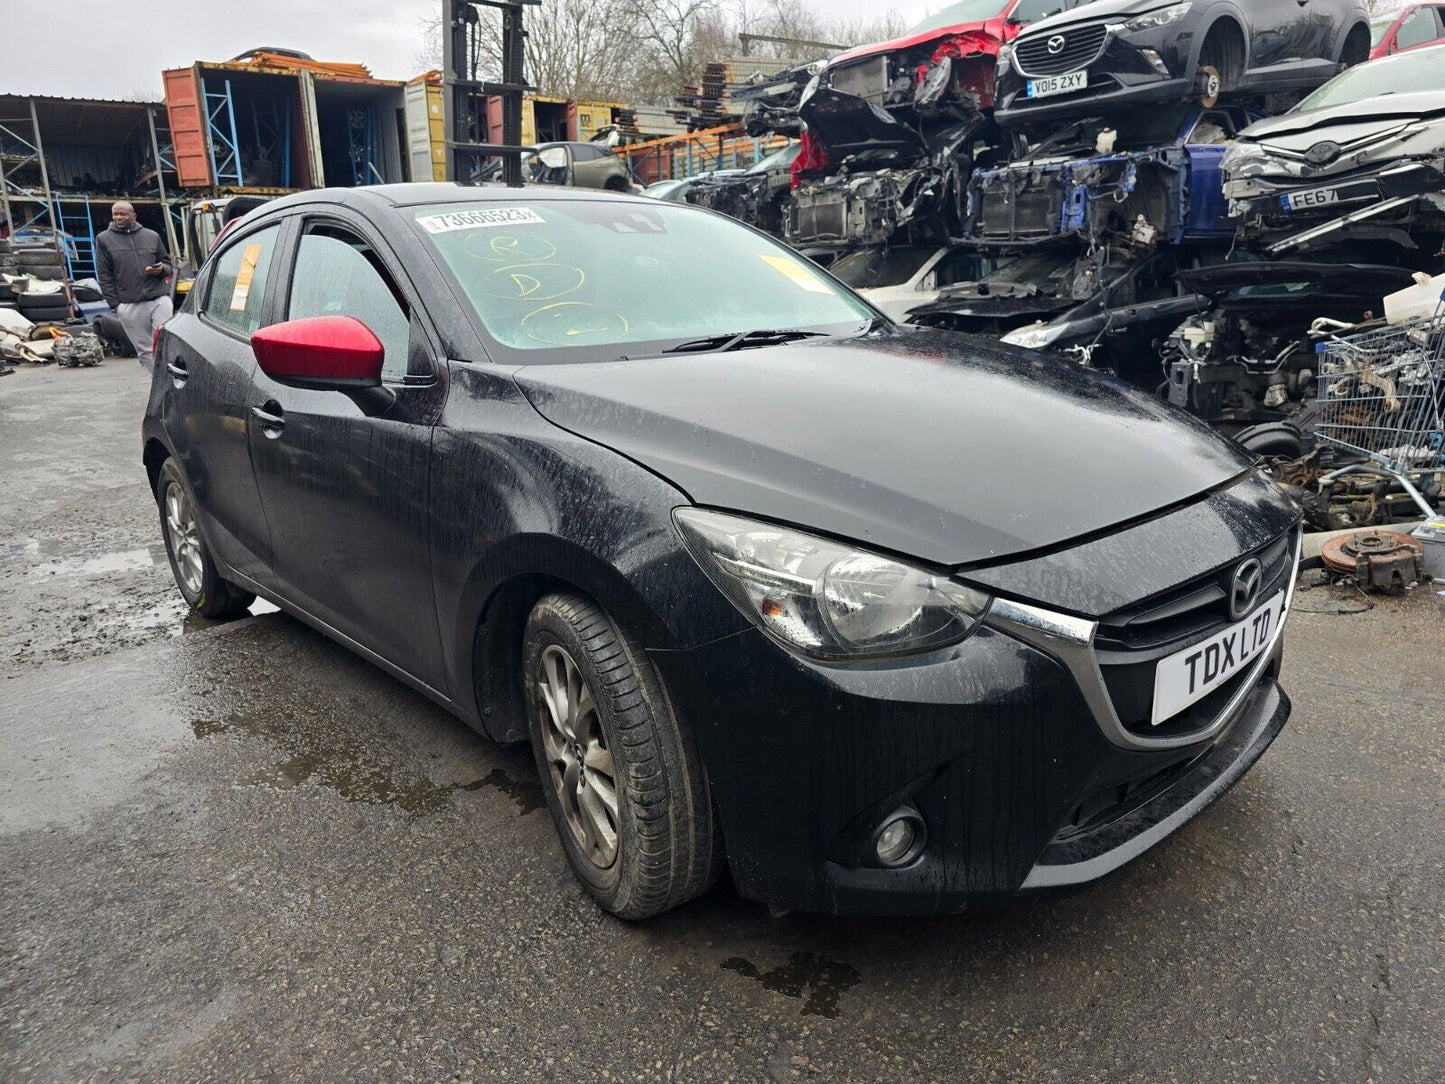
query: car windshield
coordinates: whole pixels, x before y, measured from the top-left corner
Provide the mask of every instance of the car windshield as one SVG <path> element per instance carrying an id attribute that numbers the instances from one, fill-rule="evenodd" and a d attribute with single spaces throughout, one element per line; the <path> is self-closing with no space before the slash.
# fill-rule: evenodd
<path id="1" fill-rule="evenodd" d="M 1007 0 L 962 0 L 947 6 L 908 30 L 904 36 L 909 37 L 941 28 L 984 21 L 999 17 L 1008 7 Z M 1039 6 L 1030 4 L 1030 0 L 1024 0 L 1024 6 Z M 1055 7 L 1062 7 L 1058 0 L 1053 0 Z"/>
<path id="2" fill-rule="evenodd" d="M 833 275 L 854 289 L 874 289 L 901 285 L 911 280 L 937 250 L 932 248 L 896 247 L 882 250 L 868 250 L 852 253 L 835 262 L 829 269 Z"/>
<path id="3" fill-rule="evenodd" d="M 1350 104 L 1365 99 L 1392 94 L 1445 90 L 1445 46 L 1416 50 L 1350 68 L 1301 101 L 1291 112 L 1298 113 Z"/>
<path id="4" fill-rule="evenodd" d="M 770 172 L 790 167 L 800 152 L 802 144 L 795 142 L 784 148 L 767 156 L 744 171 L 747 174 L 757 174 Z"/>
<path id="5" fill-rule="evenodd" d="M 695 339 L 766 329 L 804 329 L 844 335 L 873 319 L 874 312 L 803 258 L 769 238 L 721 216 L 686 206 L 639 200 L 526 199 L 407 207 L 418 234 L 441 256 L 492 339 L 506 351 L 566 353 L 568 360 L 602 360 L 632 353 L 645 353 Z"/>

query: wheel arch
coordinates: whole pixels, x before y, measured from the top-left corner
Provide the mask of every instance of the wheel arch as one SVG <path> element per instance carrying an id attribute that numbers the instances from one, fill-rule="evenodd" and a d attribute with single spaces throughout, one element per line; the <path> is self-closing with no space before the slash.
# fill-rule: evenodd
<path id="1" fill-rule="evenodd" d="M 606 560 L 570 540 L 543 534 L 522 534 L 500 544 L 475 566 L 464 587 L 453 633 L 453 653 L 458 662 L 458 694 L 469 698 L 472 717 L 487 736 L 503 744 L 527 739 L 524 692 L 520 678 L 523 634 L 528 616 L 538 600 L 552 592 L 571 592 L 586 596 L 642 644 L 652 646 L 675 642 L 666 622 L 640 592 Z"/>
<path id="2" fill-rule="evenodd" d="M 158 483 L 161 468 L 166 459 L 171 458 L 173 454 L 171 450 L 160 437 L 151 434 L 146 436 L 143 449 L 142 461 L 149 481 L 150 492 L 154 495 Z"/>
<path id="3" fill-rule="evenodd" d="M 1364 20 L 1357 20 L 1339 39 L 1339 46 L 1336 53 L 1335 59 L 1337 63 L 1345 63 L 1345 54 L 1350 42 L 1357 34 L 1363 36 L 1364 46 L 1363 56 L 1356 63 L 1368 61 L 1371 48 L 1371 34 L 1368 22 Z"/>
<path id="4" fill-rule="evenodd" d="M 1202 34 L 1198 36 L 1191 59 L 1189 72 L 1192 77 L 1197 73 L 1203 61 L 1205 48 L 1217 32 L 1233 35 L 1237 40 L 1240 51 L 1240 69 L 1235 75 L 1241 78 L 1249 71 L 1252 59 L 1249 36 L 1246 30 L 1242 15 L 1230 5 L 1223 8 L 1212 20 Z"/>

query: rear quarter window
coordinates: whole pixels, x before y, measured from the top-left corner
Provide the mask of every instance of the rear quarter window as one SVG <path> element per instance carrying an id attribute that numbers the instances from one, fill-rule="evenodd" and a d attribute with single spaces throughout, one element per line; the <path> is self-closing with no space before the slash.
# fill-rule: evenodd
<path id="1" fill-rule="evenodd" d="M 270 267 L 279 234 L 279 224 L 236 239 L 217 256 L 207 289 L 207 295 L 200 311 L 208 319 L 247 337 L 260 327 Z"/>

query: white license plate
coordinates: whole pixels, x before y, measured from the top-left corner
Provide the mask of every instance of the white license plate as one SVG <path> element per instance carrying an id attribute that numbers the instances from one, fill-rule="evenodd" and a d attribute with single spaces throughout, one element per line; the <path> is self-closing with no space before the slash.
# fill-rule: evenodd
<path id="1" fill-rule="evenodd" d="M 1322 188 L 1313 190 L 1291 193 L 1281 196 L 1281 203 L 1286 211 L 1293 212 L 1329 206 L 1340 202 L 1341 198 L 1338 189 L 1330 188 Z"/>
<path id="2" fill-rule="evenodd" d="M 1210 639 L 1181 651 L 1161 661 L 1156 668 L 1152 725 L 1158 726 L 1208 695 L 1257 659 L 1283 621 L 1285 609 L 1285 593 L 1281 591 L 1245 618 Z"/>
<path id="3" fill-rule="evenodd" d="M 1088 88 L 1088 75 L 1087 70 L 1028 81 L 1027 86 L 1027 96 L 1031 99 L 1062 94 Z"/>

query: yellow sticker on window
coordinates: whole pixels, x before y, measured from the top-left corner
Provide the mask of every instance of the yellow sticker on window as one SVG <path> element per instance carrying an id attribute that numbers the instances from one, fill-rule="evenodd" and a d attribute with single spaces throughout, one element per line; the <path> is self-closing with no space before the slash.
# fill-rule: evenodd
<path id="1" fill-rule="evenodd" d="M 792 281 L 802 289 L 809 292 L 827 294 L 832 293 L 828 285 L 812 273 L 797 260 L 784 256 L 760 254 L 762 260 Z"/>
<path id="2" fill-rule="evenodd" d="M 250 290 L 263 246 L 259 243 L 247 245 L 243 255 L 229 307 L 234 312 L 246 310 Z"/>

